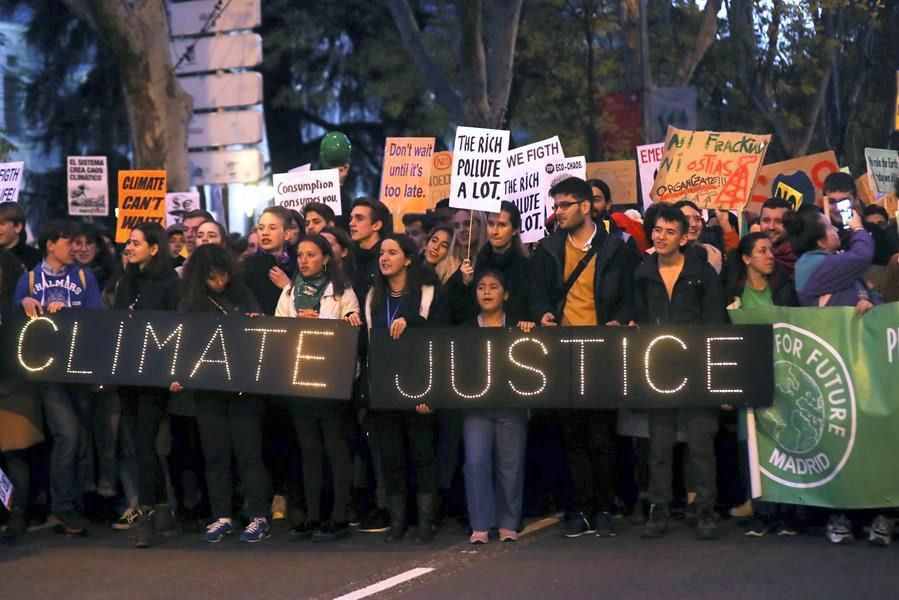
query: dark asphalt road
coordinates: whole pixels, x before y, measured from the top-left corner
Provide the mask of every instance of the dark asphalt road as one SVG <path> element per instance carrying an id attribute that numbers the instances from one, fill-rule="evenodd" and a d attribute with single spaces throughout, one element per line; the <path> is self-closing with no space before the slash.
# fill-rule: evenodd
<path id="1" fill-rule="evenodd" d="M 135 550 L 128 543 L 127 534 L 99 530 L 85 539 L 68 539 L 49 530 L 29 533 L 27 541 L 13 546 L 0 546 L 0 597 L 4 600 L 58 598 L 122 599 L 183 598 L 337 598 L 422 566 L 434 570 L 380 593 L 376 598 L 426 598 L 430 600 L 465 598 L 754 598 L 894 598 L 899 596 L 899 547 L 874 548 L 861 541 L 840 548 L 827 543 L 821 535 L 784 538 L 747 539 L 733 524 L 723 524 L 724 538 L 714 542 L 698 542 L 684 524 L 676 523 L 666 539 L 640 540 L 637 528 L 624 529 L 616 539 L 599 539 L 589 535 L 572 541 L 561 538 L 557 524 L 524 536 L 518 543 L 471 547 L 462 533 L 442 531 L 433 545 L 423 549 L 410 541 L 397 545 L 385 545 L 378 535 L 359 534 L 333 545 L 289 542 L 282 530 L 263 543 L 249 546 L 230 538 L 217 545 L 203 544 L 195 535 L 164 539 L 148 550 Z"/>

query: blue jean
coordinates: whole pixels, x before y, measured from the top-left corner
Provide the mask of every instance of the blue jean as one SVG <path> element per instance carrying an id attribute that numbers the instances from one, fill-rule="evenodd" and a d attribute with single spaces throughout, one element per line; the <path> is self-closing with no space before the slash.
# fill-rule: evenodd
<path id="1" fill-rule="evenodd" d="M 57 514 L 75 509 L 75 500 L 78 493 L 77 470 L 79 455 L 79 432 L 91 429 L 91 411 L 92 407 L 87 389 L 83 386 L 49 383 L 41 385 L 40 389 L 45 417 L 52 440 L 52 447 L 50 459 L 50 478 L 51 510 Z"/>
<path id="2" fill-rule="evenodd" d="M 522 511 L 525 457 L 527 434 L 527 411 L 519 409 L 476 409 L 465 411 L 463 426 L 465 453 L 464 475 L 470 524 L 473 531 L 487 531 L 493 527 L 515 530 L 519 527 Z"/>

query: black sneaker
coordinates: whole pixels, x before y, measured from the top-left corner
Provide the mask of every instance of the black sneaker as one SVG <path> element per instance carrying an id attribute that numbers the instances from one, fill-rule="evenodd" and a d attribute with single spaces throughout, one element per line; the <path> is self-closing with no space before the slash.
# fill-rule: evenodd
<path id="1" fill-rule="evenodd" d="M 595 533 L 596 529 L 584 513 L 580 512 L 575 512 L 570 515 L 563 527 L 563 535 L 568 538 L 576 538 L 588 533 Z"/>
<path id="2" fill-rule="evenodd" d="M 609 512 L 598 512 L 594 519 L 595 529 L 597 537 L 615 537 L 617 534 L 615 528 L 613 515 Z"/>
<path id="3" fill-rule="evenodd" d="M 745 536 L 750 537 L 763 537 L 773 530 L 775 524 L 768 523 L 756 517 L 752 520 L 744 533 Z"/>
<path id="4" fill-rule="evenodd" d="M 362 520 L 357 529 L 359 532 L 372 533 L 386 532 L 390 525 L 390 520 L 388 512 L 384 509 L 378 509 L 376 508 L 367 514 Z"/>
<path id="5" fill-rule="evenodd" d="M 177 535 L 177 525 L 174 513 L 169 504 L 158 504 L 151 512 L 153 517 L 152 526 L 156 536 L 165 537 L 172 537 Z"/>
<path id="6" fill-rule="evenodd" d="M 312 534 L 312 543 L 318 543 L 333 542 L 348 536 L 350 532 L 348 523 L 327 522 L 323 525 Z"/>
<path id="7" fill-rule="evenodd" d="M 878 515 L 873 521 L 870 527 L 869 536 L 869 543 L 876 546 L 884 547 L 889 546 L 892 540 L 894 529 L 893 521 L 883 515 Z"/>
<path id="8" fill-rule="evenodd" d="M 153 535 L 154 510 L 148 506 L 144 506 L 138 510 L 132 522 L 131 531 L 134 542 L 136 548 L 146 548 L 150 546 Z"/>
<path id="9" fill-rule="evenodd" d="M 23 509 L 19 508 L 13 508 L 10 513 L 7 523 L 4 537 L 12 541 L 24 534 L 27 530 L 27 520 Z"/>
<path id="10" fill-rule="evenodd" d="M 652 504 L 650 507 L 644 527 L 641 533 L 641 537 L 646 538 L 659 538 L 663 536 L 667 533 L 669 514 L 668 508 L 665 506 Z"/>
<path id="11" fill-rule="evenodd" d="M 362 517 L 360 508 L 354 503 L 352 502 L 347 505 L 347 512 L 348 522 L 351 527 L 357 527 L 360 525 Z"/>
<path id="12" fill-rule="evenodd" d="M 87 521 L 79 514 L 73 510 L 59 512 L 55 515 L 59 523 L 56 528 L 57 532 L 65 534 L 69 536 L 81 536 L 86 535 L 88 527 Z"/>
<path id="13" fill-rule="evenodd" d="M 307 520 L 302 523 L 289 529 L 288 534 L 289 538 L 295 540 L 306 539 L 310 537 L 321 528 L 322 522 L 318 521 Z"/>
<path id="14" fill-rule="evenodd" d="M 713 510 L 709 508 L 701 508 L 697 510 L 697 522 L 696 531 L 697 539 L 702 540 L 713 540 L 719 538 L 719 531 L 716 516 Z"/>

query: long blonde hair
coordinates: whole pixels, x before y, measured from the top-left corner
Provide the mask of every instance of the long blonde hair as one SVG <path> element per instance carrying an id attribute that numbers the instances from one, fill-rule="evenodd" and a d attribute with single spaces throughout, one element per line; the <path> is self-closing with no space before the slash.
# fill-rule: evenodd
<path id="1" fill-rule="evenodd" d="M 459 268 L 464 260 L 468 255 L 468 243 L 460 243 L 454 227 L 454 233 L 447 256 L 436 266 L 435 271 L 440 281 L 445 284 Z M 472 225 L 469 237 L 473 232 L 477 232 L 477 242 L 471 245 L 471 257 L 473 262 L 480 250 L 487 242 L 487 236 L 486 217 L 482 211 L 470 211 L 466 209 L 461 209 L 453 215 L 463 212 L 469 213 L 469 219 L 473 213 Z"/>

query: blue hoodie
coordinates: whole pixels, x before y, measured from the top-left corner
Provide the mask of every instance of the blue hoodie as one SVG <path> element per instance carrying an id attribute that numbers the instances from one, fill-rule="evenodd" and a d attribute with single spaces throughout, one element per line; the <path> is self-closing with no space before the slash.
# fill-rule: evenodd
<path id="1" fill-rule="evenodd" d="M 50 268 L 45 261 L 41 261 L 34 270 L 21 276 L 17 284 L 14 296 L 14 301 L 16 305 L 20 304 L 25 297 L 31 297 L 39 301 L 44 308 L 53 302 L 61 301 L 68 307 L 79 307 L 95 309 L 101 308 L 100 291 L 94 273 L 76 263 L 68 265 L 57 271 Z"/>

